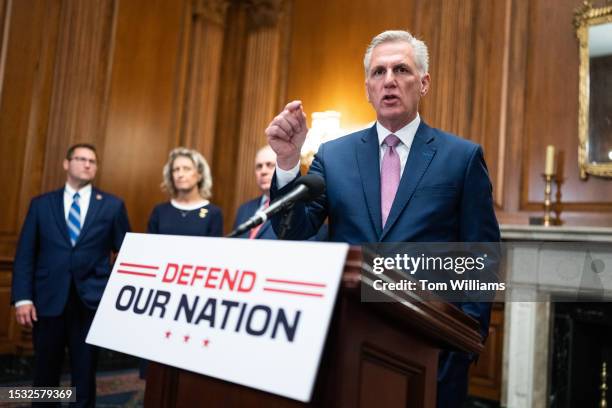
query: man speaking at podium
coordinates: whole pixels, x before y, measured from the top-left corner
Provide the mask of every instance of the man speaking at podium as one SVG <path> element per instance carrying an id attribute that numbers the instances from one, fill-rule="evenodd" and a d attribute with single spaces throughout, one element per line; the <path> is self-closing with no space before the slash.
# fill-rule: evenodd
<path id="1" fill-rule="evenodd" d="M 405 31 L 385 31 L 372 39 L 364 57 L 367 97 L 377 114 L 377 123 L 371 127 L 321 145 L 308 172 L 324 177 L 326 184 L 326 193 L 314 201 L 294 205 L 290 228 L 286 235 L 287 239 L 302 239 L 315 233 L 325 218 L 329 216 L 329 240 L 354 244 L 382 242 L 497 242 L 500 238 L 499 227 L 494 213 L 491 187 L 481 146 L 429 126 L 419 117 L 419 100 L 427 94 L 430 85 L 427 45 Z M 300 151 L 307 133 L 306 117 L 300 101 L 292 101 L 271 122 L 266 130 L 269 144 L 277 154 L 277 166 L 271 190 L 272 200 L 288 191 L 299 175 Z M 468 372 L 471 359 L 467 353 L 442 351 L 438 373 L 438 407 L 461 407 L 466 396 Z M 488 332 L 491 303 L 462 303 L 462 310 L 479 321 L 483 338 Z M 280 229 L 280 216 L 271 219 L 275 230 Z"/>

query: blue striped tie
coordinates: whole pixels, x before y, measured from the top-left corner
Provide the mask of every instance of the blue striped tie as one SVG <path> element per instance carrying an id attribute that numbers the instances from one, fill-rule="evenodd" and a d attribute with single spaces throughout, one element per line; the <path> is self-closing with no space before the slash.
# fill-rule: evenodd
<path id="1" fill-rule="evenodd" d="M 72 246 L 75 246 L 77 240 L 79 236 L 81 229 L 81 215 L 79 201 L 80 197 L 79 192 L 75 193 L 73 198 L 73 202 L 69 211 L 67 222 L 70 239 Z"/>

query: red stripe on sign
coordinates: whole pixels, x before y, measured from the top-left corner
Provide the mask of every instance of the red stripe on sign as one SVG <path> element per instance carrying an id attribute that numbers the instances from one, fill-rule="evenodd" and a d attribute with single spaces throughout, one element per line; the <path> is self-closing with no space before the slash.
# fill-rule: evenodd
<path id="1" fill-rule="evenodd" d="M 145 265 L 136 264 L 128 263 L 123 263 L 123 262 L 119 264 L 122 266 L 139 268 L 150 269 L 159 270 L 159 267 L 155 266 Z"/>
<path id="2" fill-rule="evenodd" d="M 326 284 L 314 283 L 308 282 L 292 281 L 286 280 L 272 279 L 268 279 L 267 277 L 266 282 L 276 283 L 280 283 L 296 285 L 301 285 L 315 287 L 319 287 L 323 288 L 326 287 Z"/>
<path id="3" fill-rule="evenodd" d="M 139 276 L 152 277 L 156 277 L 156 274 L 153 273 L 137 272 L 122 270 L 118 270 L 117 272 L 119 273 L 135 275 Z"/>
<path id="4" fill-rule="evenodd" d="M 263 291 L 274 292 L 289 294 L 296 295 L 306 296 L 319 297 L 323 297 L 323 294 L 304 292 L 292 291 L 279 289 L 267 288 L 263 288 Z"/>

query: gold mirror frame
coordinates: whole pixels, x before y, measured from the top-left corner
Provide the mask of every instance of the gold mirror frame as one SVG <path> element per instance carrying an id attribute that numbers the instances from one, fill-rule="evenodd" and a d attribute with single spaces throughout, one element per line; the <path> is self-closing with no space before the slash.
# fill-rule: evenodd
<path id="1" fill-rule="evenodd" d="M 590 2 L 585 1 L 581 7 L 576 10 L 574 17 L 574 24 L 579 44 L 579 100 L 578 131 L 579 141 L 578 158 L 580 174 L 581 179 L 586 179 L 588 174 L 605 177 L 612 177 L 612 163 L 589 163 L 587 152 L 588 139 L 589 113 L 588 109 L 589 99 L 589 71 L 590 67 L 588 37 L 588 30 L 590 26 L 608 23 L 612 23 L 612 6 L 593 8 Z"/>

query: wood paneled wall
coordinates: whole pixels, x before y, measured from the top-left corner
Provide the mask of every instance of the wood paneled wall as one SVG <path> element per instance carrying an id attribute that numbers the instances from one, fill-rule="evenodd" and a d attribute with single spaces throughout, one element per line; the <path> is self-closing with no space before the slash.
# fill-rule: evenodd
<path id="1" fill-rule="evenodd" d="M 17 236 L 31 196 L 39 193 L 42 182 L 46 132 L 49 122 L 49 111 L 55 53 L 55 43 L 58 35 L 60 7 L 58 2 L 23 1 L 18 4 L 12 0 L 0 1 L 0 12 L 1 20 L 0 43 L 2 47 L 0 51 L 0 103 L 0 169 L 3 200 L 0 200 L 0 297 L 3 305 L 0 315 L 0 351 L 14 351 L 21 339 L 21 332 L 17 330 L 9 306 L 12 263 Z"/>
<path id="2" fill-rule="evenodd" d="M 66 179 L 60 165 L 67 147 L 76 142 L 89 142 L 97 145 L 100 163 L 96 185 L 125 199 L 133 230 L 144 231 L 153 205 L 168 198 L 160 190 L 161 172 L 169 150 L 183 144 L 201 150 L 212 164 L 215 181 L 215 200 L 226 212 L 226 226 L 231 224 L 234 211 L 240 203 L 256 193 L 253 178 L 253 157 L 257 148 L 264 143 L 263 127 L 276 110 L 282 92 L 290 6 L 289 1 L 169 0 L 98 0 L 85 2 L 78 0 L 0 0 L 0 172 L 3 199 L 0 205 L 0 296 L 0 352 L 14 352 L 27 343 L 27 335 L 16 328 L 9 307 L 12 262 L 20 228 L 31 197 L 61 186 Z"/>
<path id="3" fill-rule="evenodd" d="M 102 187 L 120 196 L 125 200 L 133 230 L 143 231 L 148 214 L 155 203 L 165 199 L 159 188 L 161 180 L 161 171 L 169 150 L 180 143 L 180 116 L 183 99 L 183 88 L 186 65 L 182 54 L 187 46 L 184 35 L 186 22 L 192 20 L 186 15 L 189 2 L 174 2 L 137 0 L 119 2 L 116 18 L 115 39 L 104 144 L 102 148 L 102 168 L 98 180 Z"/>
<path id="4" fill-rule="evenodd" d="M 579 180 L 577 164 L 577 107 L 578 53 L 572 25 L 573 12 L 582 0 L 487 1 L 393 0 L 181 0 L 0 0 L 0 179 L 0 300 L 7 298 L 11 266 L 20 226 L 32 196 L 60 186 L 64 177 L 60 164 L 68 144 L 84 140 L 98 145 L 101 162 L 97 185 L 125 199 L 134 231 L 143 231 L 153 205 L 167 198 L 160 190 L 161 170 L 170 149 L 181 144 L 200 149 L 211 162 L 214 180 L 213 201 L 224 209 L 228 231 L 238 204 L 255 195 L 252 160 L 257 148 L 265 143 L 263 131 L 270 118 L 290 99 L 300 98 L 308 113 L 330 109 L 341 111 L 344 129 L 361 128 L 376 118 L 365 97 L 362 57 L 370 37 L 388 28 L 407 28 L 429 44 L 432 88 L 421 106 L 422 118 L 430 124 L 472 139 L 484 146 L 494 188 L 496 208 L 501 221 L 526 223 L 529 216 L 541 214 L 543 191 L 541 176 L 545 146 L 554 143 L 560 152 L 562 217 L 570 224 L 612 225 L 612 180 L 599 179 Z M 18 333 L 0 329 L 0 351 L 9 350 Z M 0 327 L 10 327 L 10 313 L 0 313 Z"/>
<path id="5" fill-rule="evenodd" d="M 610 225 L 612 206 L 612 192 L 610 180 L 591 177 L 586 181 L 580 180 L 576 169 L 577 157 L 576 140 L 577 136 L 578 89 L 577 85 L 578 69 L 577 44 L 572 30 L 568 30 L 562 22 L 571 20 L 577 2 L 569 0 L 562 0 L 553 5 L 546 2 L 531 3 L 529 8 L 531 42 L 528 52 L 523 120 L 525 128 L 523 153 L 525 160 L 521 179 L 530 181 L 522 186 L 520 200 L 522 209 L 534 209 L 538 207 L 543 186 L 540 164 L 543 160 L 545 144 L 554 144 L 561 149 L 562 157 L 560 170 L 563 175 L 563 182 L 562 186 L 564 209 L 578 213 L 572 216 L 580 218 L 580 213 L 588 214 L 593 213 L 598 225 Z"/>

